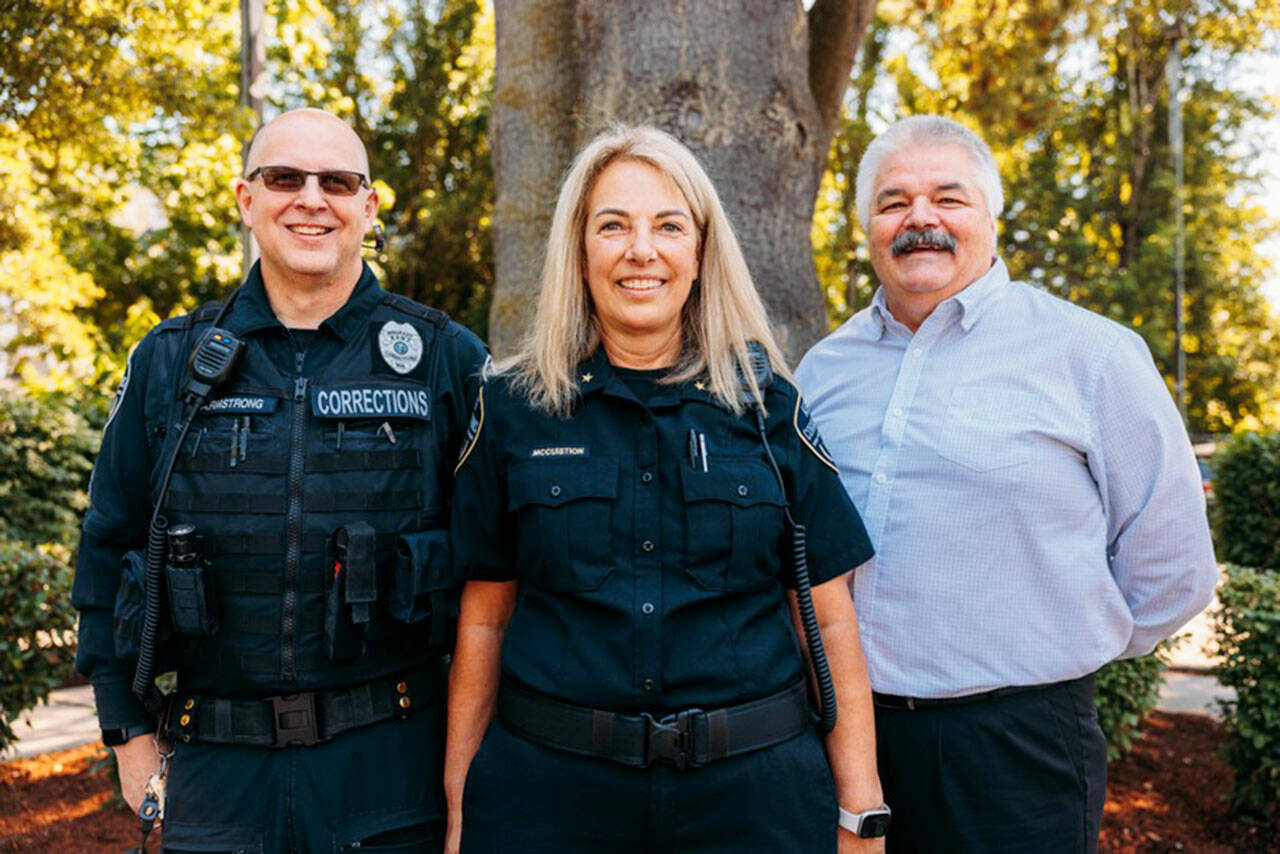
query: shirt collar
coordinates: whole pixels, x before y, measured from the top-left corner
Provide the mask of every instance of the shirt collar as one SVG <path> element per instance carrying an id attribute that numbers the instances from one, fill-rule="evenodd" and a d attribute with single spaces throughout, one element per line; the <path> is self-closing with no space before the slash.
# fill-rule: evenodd
<path id="1" fill-rule="evenodd" d="M 584 397 L 594 392 L 603 390 L 603 392 L 633 400 L 634 396 L 623 380 L 616 375 L 603 346 L 598 346 L 591 356 L 579 363 L 575 372 L 579 393 Z M 692 399 L 712 403 L 716 402 L 704 377 L 695 380 L 670 386 L 670 394 L 659 393 L 650 400 L 650 406 L 674 405 L 681 399 Z"/>
<path id="2" fill-rule="evenodd" d="M 960 325 L 966 333 L 994 301 L 1010 281 L 1009 273 L 1003 260 L 997 257 L 986 273 L 954 295 L 937 306 L 934 311 L 941 309 L 949 303 L 954 303 L 960 315 Z M 893 316 L 887 305 L 884 289 L 881 285 L 876 290 L 869 309 L 874 340 L 880 340 L 889 326 L 905 328 Z"/>
<path id="3" fill-rule="evenodd" d="M 225 320 L 226 329 L 241 336 L 271 328 L 282 326 L 272 310 L 266 293 L 259 262 L 255 262 L 241 287 Z M 383 293 L 373 272 L 367 264 L 363 264 L 360 277 L 346 303 L 320 324 L 325 328 L 345 342 L 356 332 L 358 326 L 364 322 Z"/>
<path id="4" fill-rule="evenodd" d="M 998 257 L 986 273 L 951 298 L 957 303 L 960 309 L 960 323 L 963 330 L 967 333 L 986 310 L 996 302 L 1010 280 L 1008 270 L 1002 259 Z"/>

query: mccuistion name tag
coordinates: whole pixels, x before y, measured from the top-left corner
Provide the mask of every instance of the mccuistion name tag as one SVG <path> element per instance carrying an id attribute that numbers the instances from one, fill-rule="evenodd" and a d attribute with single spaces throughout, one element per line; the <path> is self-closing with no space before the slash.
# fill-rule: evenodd
<path id="1" fill-rule="evenodd" d="M 366 386 L 338 388 L 312 388 L 311 407 L 313 415 L 321 418 L 340 419 L 375 418 L 398 418 L 430 420 L 430 395 L 428 390 L 420 388 Z"/>

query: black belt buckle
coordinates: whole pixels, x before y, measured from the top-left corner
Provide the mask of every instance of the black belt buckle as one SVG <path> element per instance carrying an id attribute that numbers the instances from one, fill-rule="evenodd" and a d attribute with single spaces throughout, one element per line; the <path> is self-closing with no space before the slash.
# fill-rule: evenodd
<path id="1" fill-rule="evenodd" d="M 275 747 L 284 747 L 293 745 L 310 746 L 320 742 L 315 707 L 315 696 L 312 691 L 298 694 L 270 697 L 273 711 L 273 722 L 276 738 Z"/>
<path id="2" fill-rule="evenodd" d="M 680 771 L 697 764 L 694 749 L 694 717 L 703 713 L 699 708 L 682 711 L 659 719 L 648 713 L 641 713 L 645 723 L 645 768 L 655 761 L 667 762 Z"/>

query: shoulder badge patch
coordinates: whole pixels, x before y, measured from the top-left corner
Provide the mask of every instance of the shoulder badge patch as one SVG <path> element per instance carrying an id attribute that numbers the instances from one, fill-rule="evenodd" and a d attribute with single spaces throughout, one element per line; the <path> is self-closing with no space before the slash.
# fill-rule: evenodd
<path id="1" fill-rule="evenodd" d="M 793 420 L 795 428 L 801 440 L 814 454 L 822 462 L 838 474 L 839 470 L 832 456 L 822 441 L 817 425 L 802 398 L 797 395 L 796 407 Z"/>
<path id="2" fill-rule="evenodd" d="M 400 374 L 407 374 L 419 364 L 423 353 L 423 342 L 420 334 L 412 324 L 389 321 L 382 326 L 378 336 L 379 350 L 385 362 L 395 371 Z"/>
<path id="3" fill-rule="evenodd" d="M 104 433 L 110 425 L 117 413 L 121 405 L 126 394 L 130 379 L 133 365 L 133 358 L 134 352 L 131 350 L 126 363 L 126 368 L 110 408 L 108 416 L 103 429 Z M 136 350 L 136 344 L 133 350 Z"/>
<path id="4" fill-rule="evenodd" d="M 477 399 L 472 412 L 466 436 L 462 444 L 461 450 L 454 471 L 455 476 L 468 457 L 478 441 L 480 433 L 483 427 L 484 417 L 484 390 L 483 385 L 478 392 Z"/>

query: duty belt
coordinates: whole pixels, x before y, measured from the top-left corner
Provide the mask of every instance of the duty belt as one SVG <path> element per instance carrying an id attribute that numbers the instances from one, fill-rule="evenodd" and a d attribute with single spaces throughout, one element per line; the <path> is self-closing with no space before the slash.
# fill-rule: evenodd
<path id="1" fill-rule="evenodd" d="M 353 686 L 324 691 L 307 692 L 256 699 L 233 699 L 194 695 L 180 692 L 171 700 L 166 727 L 169 737 L 183 742 L 218 743 L 270 747 L 305 746 L 327 741 L 344 732 L 386 720 L 408 717 L 412 710 L 434 702 L 440 693 L 432 668 L 397 677 L 385 677 Z"/>
<path id="2" fill-rule="evenodd" d="M 812 724 L 803 681 L 779 692 L 754 701 L 709 711 L 693 708 L 659 717 L 648 713 L 624 714 L 574 705 L 551 699 L 504 679 L 500 687 L 497 711 L 505 727 L 528 740 L 571 753 L 608 759 L 628 766 L 645 768 L 661 760 L 681 770 L 772 746 L 799 735 Z"/>

